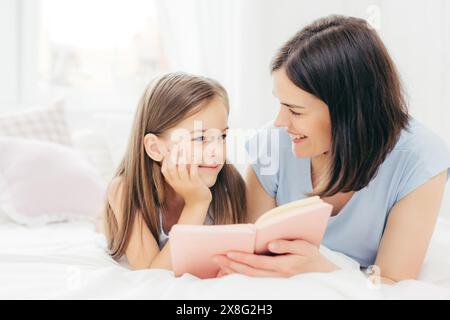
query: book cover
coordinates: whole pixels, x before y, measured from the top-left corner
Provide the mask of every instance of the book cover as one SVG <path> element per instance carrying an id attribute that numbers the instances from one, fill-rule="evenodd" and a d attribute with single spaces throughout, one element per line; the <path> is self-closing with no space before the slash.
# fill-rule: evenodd
<path id="1" fill-rule="evenodd" d="M 174 225 L 169 233 L 173 271 L 177 277 L 187 272 L 201 278 L 211 278 L 216 276 L 219 270 L 218 266 L 212 261 L 212 257 L 216 255 L 225 254 L 230 251 L 237 251 L 260 254 L 268 253 L 268 244 L 272 241 L 281 239 L 288 240 L 302 239 L 319 247 L 325 232 L 333 207 L 316 196 L 288 203 L 270 210 L 260 216 L 254 224 L 208 225 Z"/>

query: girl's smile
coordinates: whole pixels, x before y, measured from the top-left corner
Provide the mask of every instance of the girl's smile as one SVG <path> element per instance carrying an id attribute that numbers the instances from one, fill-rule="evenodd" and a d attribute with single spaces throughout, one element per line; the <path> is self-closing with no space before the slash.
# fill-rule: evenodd
<path id="1" fill-rule="evenodd" d="M 205 170 L 214 172 L 218 170 L 221 167 L 218 165 L 200 165 L 199 168 Z"/>

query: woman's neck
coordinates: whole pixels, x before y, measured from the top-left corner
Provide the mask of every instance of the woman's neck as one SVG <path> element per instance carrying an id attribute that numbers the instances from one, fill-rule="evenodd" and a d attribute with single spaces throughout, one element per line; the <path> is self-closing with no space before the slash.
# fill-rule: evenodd
<path id="1" fill-rule="evenodd" d="M 326 175 L 328 171 L 330 159 L 329 154 L 329 152 L 327 152 L 311 158 L 311 180 L 314 188 L 321 180 L 326 178 Z"/>

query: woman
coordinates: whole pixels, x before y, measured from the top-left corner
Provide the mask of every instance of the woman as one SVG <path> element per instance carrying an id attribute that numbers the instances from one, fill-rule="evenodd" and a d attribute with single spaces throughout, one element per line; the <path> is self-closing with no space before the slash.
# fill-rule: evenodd
<path id="1" fill-rule="evenodd" d="M 442 140 L 409 116 L 397 71 L 382 41 L 364 20 L 350 17 L 332 16 L 318 20 L 302 29 L 279 50 L 272 63 L 273 91 L 281 106 L 275 121 L 275 128 L 264 128 L 246 147 L 258 142 L 263 147 L 258 150 L 259 158 L 247 171 L 248 212 L 251 221 L 273 207 L 311 195 L 318 195 L 335 207 L 322 243 L 329 248 L 343 253 L 358 261 L 362 267 L 377 266 L 384 283 L 416 278 L 419 274 L 438 214 L 450 165 L 450 154 Z M 255 276 L 288 276 L 308 272 L 329 272 L 338 268 L 323 256 L 316 247 L 304 241 L 275 241 L 270 248 L 277 256 L 262 256 L 233 252 L 217 259 L 222 274 L 239 273 Z M 278 164 L 278 171 L 267 170 L 260 155 L 268 156 Z"/>

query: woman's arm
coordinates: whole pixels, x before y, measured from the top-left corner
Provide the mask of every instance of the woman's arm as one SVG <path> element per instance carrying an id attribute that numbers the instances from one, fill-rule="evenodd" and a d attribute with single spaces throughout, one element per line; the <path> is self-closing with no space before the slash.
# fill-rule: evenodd
<path id="1" fill-rule="evenodd" d="M 412 192 L 397 203 L 391 211 L 379 249 L 375 264 L 379 267 L 381 283 L 391 284 L 404 279 L 415 279 L 419 274 L 438 215 L 445 187 L 447 172 L 442 172 Z M 317 248 L 311 244 L 300 240 L 290 241 L 280 240 L 274 242 L 275 248 L 268 246 L 271 252 L 282 255 L 273 257 L 235 252 L 229 253 L 225 256 L 217 256 L 216 261 L 221 268 L 221 275 L 232 273 L 239 273 L 251 276 L 290 276 L 301 273 L 310 272 L 329 272 L 339 268 L 322 256 Z"/>
<path id="2" fill-rule="evenodd" d="M 443 196 L 447 175 L 447 170 L 432 178 L 399 201 L 391 210 L 381 242 L 375 264 L 379 268 L 382 282 L 388 283 L 408 279 L 416 279 L 419 274 L 437 219 Z"/>
<path id="3" fill-rule="evenodd" d="M 248 214 L 248 222 L 253 223 L 264 213 L 269 210 L 276 207 L 276 200 L 267 193 L 262 186 L 253 169 L 252 166 L 248 166 L 246 172 L 246 178 L 245 176 L 247 202 Z"/>

